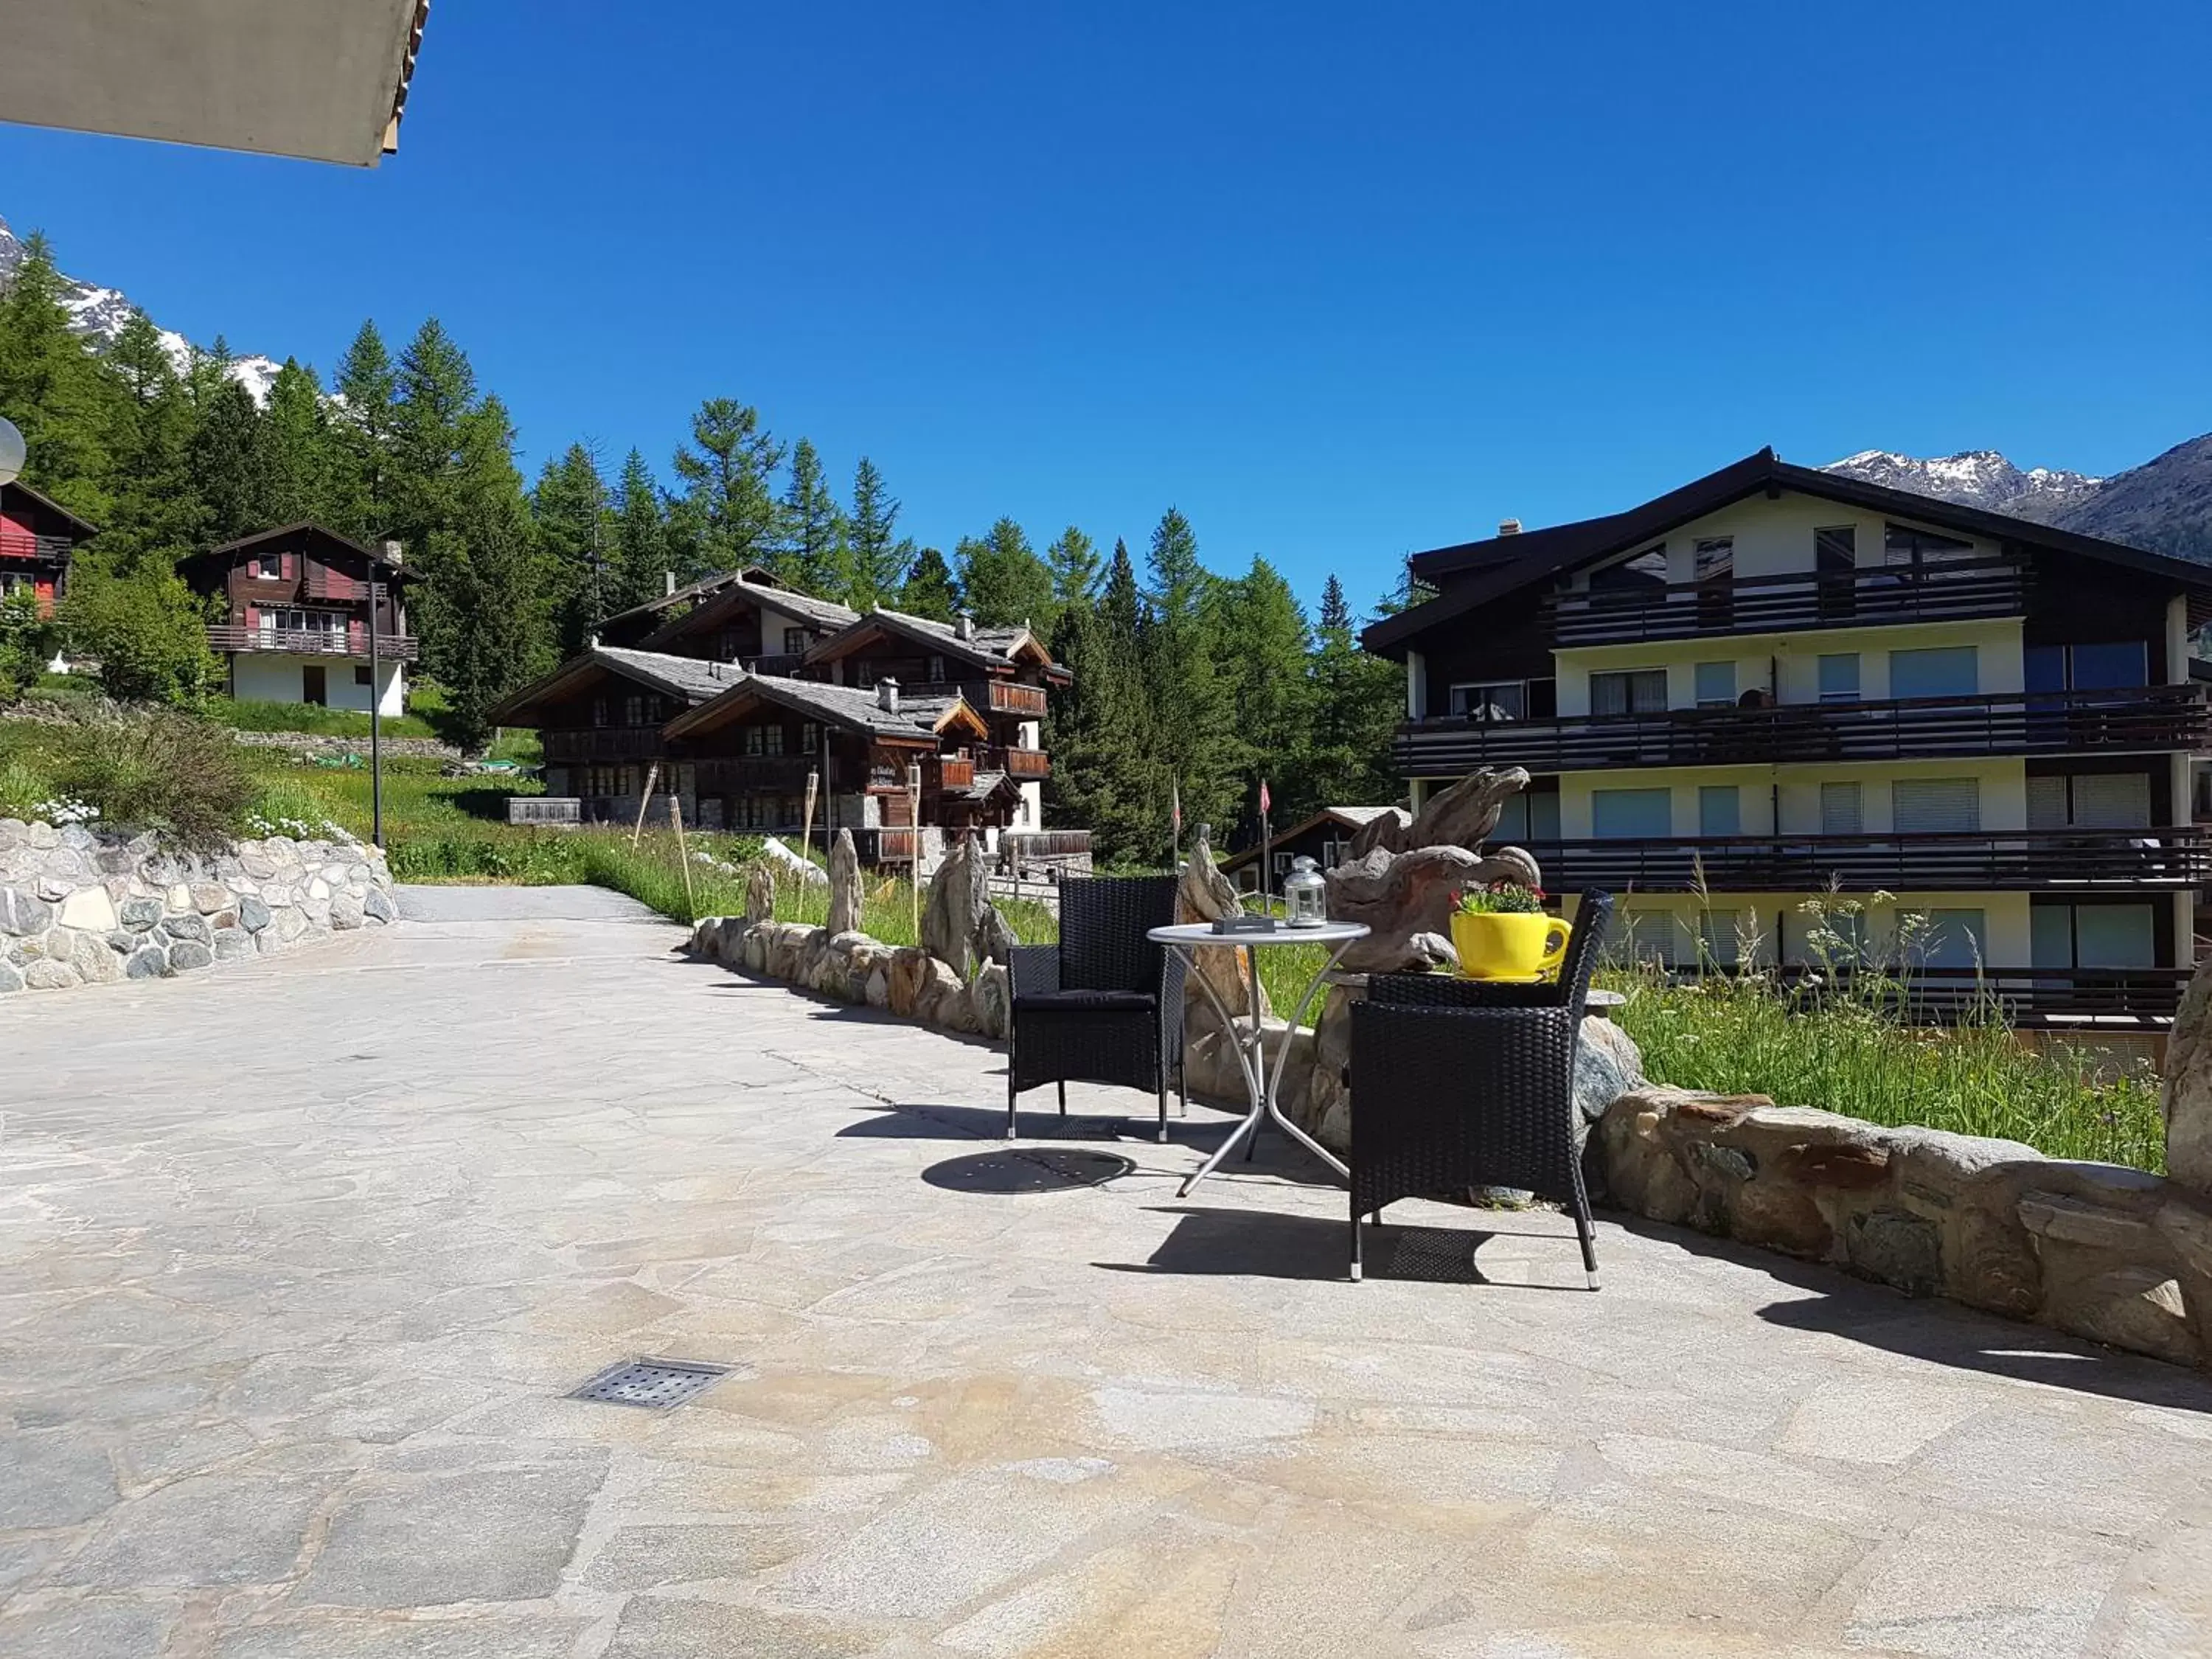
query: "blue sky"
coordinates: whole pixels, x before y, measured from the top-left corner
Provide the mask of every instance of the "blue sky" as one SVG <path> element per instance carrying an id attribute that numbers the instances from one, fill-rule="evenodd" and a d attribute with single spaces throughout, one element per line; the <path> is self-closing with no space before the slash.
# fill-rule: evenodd
<path id="1" fill-rule="evenodd" d="M 2201 92 L 2212 9 L 2171 4 L 1426 4 L 816 5 L 483 0 L 434 9 L 398 155 L 373 173 L 0 126 L 0 216 L 49 233 L 72 272 L 124 288 L 167 326 L 328 368 L 364 315 L 398 340 L 435 313 L 515 413 L 531 465 L 579 434 L 665 463 L 700 398 L 727 394 L 757 404 L 779 434 L 811 434 L 841 477 L 867 452 L 906 505 L 902 529 L 941 546 L 1009 513 L 1042 543 L 1066 522 L 1140 546 L 1164 506 L 1180 504 L 1218 569 L 1267 554 L 1310 599 L 1334 569 L 1359 605 L 1389 586 L 1403 552 L 1484 533 L 1506 514 L 1535 525 L 1623 507 L 1767 443 L 1806 463 L 1874 446 L 1925 453 L 1996 447 L 2020 462 L 2114 471 L 2212 427 L 2212 142 Z"/>

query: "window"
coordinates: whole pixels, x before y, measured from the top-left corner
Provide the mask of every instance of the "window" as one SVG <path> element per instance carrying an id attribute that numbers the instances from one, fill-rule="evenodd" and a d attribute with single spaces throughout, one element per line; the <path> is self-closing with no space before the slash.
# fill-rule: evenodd
<path id="1" fill-rule="evenodd" d="M 1860 659 L 1856 653 L 1821 654 L 1818 659 L 1818 690 L 1820 701 L 1823 702 L 1855 702 L 1860 698 Z"/>
<path id="2" fill-rule="evenodd" d="M 806 632 L 803 627 L 787 626 L 783 630 L 783 651 L 785 654 L 793 655 L 803 654 L 807 647 Z"/>
<path id="3" fill-rule="evenodd" d="M 1814 533 L 1815 571 L 1820 574 L 1833 574 L 1850 572 L 1856 567 L 1856 526 L 1816 528 Z"/>
<path id="4" fill-rule="evenodd" d="M 1784 960 L 1802 964 L 1826 963 L 1840 966 L 1857 963 L 1866 959 L 1866 914 L 1844 912 L 1830 907 L 1824 916 L 1800 908 L 1785 913 L 1782 918 Z"/>
<path id="5" fill-rule="evenodd" d="M 814 755 L 817 752 L 818 738 L 818 728 L 810 723 L 801 726 L 801 753 L 807 755 Z"/>
<path id="6" fill-rule="evenodd" d="M 1931 968 L 1977 969 L 1987 962 L 1984 912 L 1981 909 L 1945 908 L 1925 911 L 1926 931 L 1920 945 L 1918 962 Z"/>
<path id="7" fill-rule="evenodd" d="M 1825 835 L 1856 835 L 1863 832 L 1862 787 L 1858 782 L 1823 782 L 1820 787 L 1820 832 Z"/>
<path id="8" fill-rule="evenodd" d="M 1897 779 L 1892 784 L 1893 830 L 1900 835 L 1972 831 L 1980 829 L 1979 783 L 1975 778 L 1953 779 Z"/>
<path id="9" fill-rule="evenodd" d="M 1736 698 L 1736 665 L 1734 661 L 1699 662 L 1694 667 L 1695 706 L 1703 708 L 1733 707 Z"/>
<path id="10" fill-rule="evenodd" d="M 2128 969 L 2155 967 L 2157 949 L 2154 907 L 2148 903 L 2038 903 L 2031 905 L 2033 966 L 2039 968 Z"/>
<path id="11" fill-rule="evenodd" d="M 1699 582 L 1726 580 L 1733 574 L 1733 538 L 1698 538 L 1693 544 L 1693 562 L 1694 580 Z"/>
<path id="12" fill-rule="evenodd" d="M 2148 644 L 2143 641 L 2126 641 L 2104 643 L 2027 647 L 2025 654 L 2026 687 L 2031 692 L 2139 688 L 2148 684 Z"/>
<path id="13" fill-rule="evenodd" d="M 1595 836 L 1611 839 L 1665 838 L 1672 835 L 1670 790 L 1665 788 L 1603 789 L 1592 791 L 1592 820 Z"/>
<path id="14" fill-rule="evenodd" d="M 1601 590 L 1663 586 L 1668 579 L 1668 571 L 1664 543 L 1592 574 L 1589 586 Z"/>
<path id="15" fill-rule="evenodd" d="M 1755 917 L 1750 913 L 1706 911 L 1700 915 L 1698 928 L 1700 950 L 1705 959 L 1718 966 L 1731 968 L 1740 965 L 1750 931 L 1755 925 Z"/>
<path id="16" fill-rule="evenodd" d="M 1617 951 L 1624 959 L 1636 963 L 1652 963 L 1672 968 L 1677 962 L 1677 921 L 1672 912 L 1662 910 L 1631 910 L 1623 916 Z"/>
<path id="17" fill-rule="evenodd" d="M 2051 830 L 2075 828 L 2124 830 L 2151 828 L 2153 822 L 2151 777 L 2147 772 L 2030 776 L 2027 780 L 2027 823 L 2030 829 Z"/>
<path id="18" fill-rule="evenodd" d="M 1698 792 L 1699 817 L 1699 834 L 1703 836 L 1730 836 L 1741 834 L 1740 790 L 1736 785 L 1723 786 L 1701 786 Z"/>
<path id="19" fill-rule="evenodd" d="M 1519 792 L 1502 802 L 1499 819 L 1488 841 L 1492 844 L 1553 842 L 1559 838 L 1559 796 L 1555 790 Z"/>
<path id="20" fill-rule="evenodd" d="M 325 666 L 320 665 L 309 665 L 302 666 L 302 702 L 311 705 L 327 706 L 327 677 Z"/>
<path id="21" fill-rule="evenodd" d="M 768 726 L 764 730 L 764 753 L 769 756 L 781 756 L 785 751 L 786 732 L 783 726 L 779 724 Z"/>
<path id="22" fill-rule="evenodd" d="M 609 700 L 602 696 L 593 699 L 591 708 L 592 725 L 595 727 L 605 727 L 609 722 Z"/>
<path id="23" fill-rule="evenodd" d="M 1451 714 L 1483 721 L 1519 720 L 1526 717 L 1526 682 L 1508 682 L 1454 684 L 1449 690 Z"/>
<path id="24" fill-rule="evenodd" d="M 1885 562 L 1891 566 L 1919 566 L 1957 562 L 1976 556 L 1976 550 L 1972 542 L 1892 522 L 1885 526 Z"/>
<path id="25" fill-rule="evenodd" d="M 1899 699 L 1975 695 L 1978 691 L 1978 649 L 1973 646 L 1892 651 L 1889 655 L 1891 697 Z"/>
<path id="26" fill-rule="evenodd" d="M 366 664 L 356 667 L 354 672 L 355 684 L 366 687 L 373 684 L 371 669 Z"/>
<path id="27" fill-rule="evenodd" d="M 765 754 L 765 728 L 758 724 L 744 726 L 744 753 L 750 757 Z"/>
<path id="28" fill-rule="evenodd" d="M 645 724 L 645 700 L 640 694 L 630 694 L 626 696 L 624 703 L 624 723 L 631 727 Z"/>
<path id="29" fill-rule="evenodd" d="M 945 658 L 940 654 L 933 654 L 928 658 L 927 671 L 928 682 L 932 684 L 941 684 L 945 682 L 946 672 Z"/>
<path id="30" fill-rule="evenodd" d="M 1662 712 L 1667 708 L 1667 677 L 1664 669 L 1593 673 L 1589 678 L 1591 714 L 1601 716 Z"/>
<path id="31" fill-rule="evenodd" d="M 254 578 L 263 580 L 281 580 L 284 574 L 284 560 L 282 555 L 272 555 L 251 562 L 251 574 Z"/>

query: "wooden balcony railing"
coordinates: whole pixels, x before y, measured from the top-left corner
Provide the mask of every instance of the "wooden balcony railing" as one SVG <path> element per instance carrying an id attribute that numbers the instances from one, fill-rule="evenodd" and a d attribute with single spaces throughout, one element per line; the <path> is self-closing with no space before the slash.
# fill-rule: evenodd
<path id="1" fill-rule="evenodd" d="M 924 765 L 924 783 L 926 788 L 939 791 L 964 789 L 973 787 L 976 769 L 972 757 L 963 756 L 939 756 Z"/>
<path id="2" fill-rule="evenodd" d="M 1800 836 L 1561 841 L 1526 844 L 1553 891 L 1590 888 L 1688 892 L 1699 880 L 1712 891 L 1810 893 L 1833 886 L 1844 891 L 2188 890 L 2212 882 L 2212 836 L 2197 825 L 2117 831 L 2021 830 L 1908 835 Z"/>
<path id="3" fill-rule="evenodd" d="M 1563 591 L 1550 599 L 1553 644 L 1564 647 L 1727 635 L 1745 635 L 2002 617 L 2023 614 L 2027 584 L 2024 567 L 2015 557 L 2000 556 L 1920 566 L 1885 566 L 1831 573 L 1805 573 L 1672 585 Z"/>
<path id="4" fill-rule="evenodd" d="M 581 798 L 572 796 L 535 796 L 514 795 L 507 798 L 507 822 L 514 825 L 573 826 L 581 823 Z"/>
<path id="5" fill-rule="evenodd" d="M 1948 1024 L 1993 1009 L 2000 1009 L 2014 1026 L 2062 1024 L 2076 1022 L 2138 1025 L 2154 1028 L 2171 1023 L 2193 969 L 2165 968 L 2101 969 L 1944 968 L 1916 966 L 1893 975 L 1885 992 L 1900 1014 L 1933 1024 Z M 1849 993 L 1847 972 L 1840 983 L 1825 969 L 1789 964 L 1768 970 L 1802 998 L 1832 997 Z M 1673 969 L 1677 976 L 1736 972 L 1708 965 Z"/>
<path id="6" fill-rule="evenodd" d="M 1413 776 L 1457 775 L 1483 766 L 1519 765 L 1538 772 L 1723 764 L 1754 764 L 2061 753 L 2212 750 L 2212 686 L 2180 684 L 2117 690 L 1668 711 L 1631 715 L 1499 721 L 1452 717 L 1402 726 L 1393 749 L 1398 770 Z"/>
<path id="7" fill-rule="evenodd" d="M 694 762 L 696 792 L 702 794 L 760 791 L 803 793 L 808 772 L 817 769 L 817 761 L 812 757 L 742 757 L 702 758 Z"/>
<path id="8" fill-rule="evenodd" d="M 978 762 L 982 769 L 1000 771 L 1018 781 L 1042 780 L 1050 775 L 1049 757 L 1044 750 L 1025 748 L 994 746 L 978 750 Z"/>
<path id="9" fill-rule="evenodd" d="M 1048 712 L 1048 695 L 1043 688 L 1012 681 L 995 678 L 967 684 L 961 688 L 967 701 L 979 711 L 995 714 L 1011 714 L 1030 719 L 1043 719 Z"/>
<path id="10" fill-rule="evenodd" d="M 665 744 L 657 726 L 546 730 L 541 732 L 541 748 L 545 761 L 568 763 L 658 759 L 665 753 Z"/>
<path id="11" fill-rule="evenodd" d="M 1085 830 L 1056 830 L 1011 832 L 1002 835 L 1001 844 L 1016 860 L 1041 860 L 1089 855 L 1091 852 L 1091 831 Z"/>
<path id="12" fill-rule="evenodd" d="M 218 652 L 260 651 L 365 659 L 370 655 L 366 625 L 342 631 L 320 629 L 288 630 L 252 628 L 232 623 L 209 626 L 207 634 L 210 647 Z M 377 643 L 378 656 L 386 660 L 412 661 L 418 656 L 419 642 L 415 636 L 402 635 L 380 635 Z"/>
<path id="13" fill-rule="evenodd" d="M 368 598 L 368 583 L 319 565 L 310 564 L 304 582 L 305 596 L 310 599 L 330 601 L 360 601 Z"/>
<path id="14" fill-rule="evenodd" d="M 74 543 L 67 537 L 35 534 L 17 526 L 12 521 L 0 520 L 0 559 L 27 561 L 44 564 L 65 565 L 71 557 Z"/>

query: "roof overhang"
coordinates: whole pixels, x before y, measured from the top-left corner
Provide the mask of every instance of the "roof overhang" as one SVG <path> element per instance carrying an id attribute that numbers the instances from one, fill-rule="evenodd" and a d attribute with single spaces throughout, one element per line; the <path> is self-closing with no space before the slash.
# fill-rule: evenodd
<path id="1" fill-rule="evenodd" d="M 2177 584 L 2191 595 L 2192 610 L 2212 600 L 2212 567 L 2029 521 L 1783 462 L 1770 447 L 1626 512 L 1416 555 L 1409 562 L 1416 576 L 1461 577 L 1438 597 L 1372 624 L 1360 636 L 1364 649 L 1401 660 L 1421 633 L 1521 590 L 1545 584 L 1610 558 L 1637 550 L 1695 520 L 1757 495 L 1813 496 L 1920 525 L 2027 549 L 2084 557 Z M 1500 562 L 1495 550 L 1507 539 L 1519 544 L 1519 556 Z"/>
<path id="2" fill-rule="evenodd" d="M 534 706 L 550 699 L 569 696 L 606 679 L 619 679 L 690 703 L 696 693 L 672 681 L 656 677 L 649 670 L 606 652 L 590 649 L 565 661 L 549 674 L 509 695 L 489 710 L 485 719 L 492 725 L 527 726 L 533 724 L 529 716 Z"/>
<path id="3" fill-rule="evenodd" d="M 4 506 L 9 495 L 21 496 L 36 508 L 59 518 L 70 526 L 79 540 L 88 539 L 98 533 L 97 527 L 40 492 L 16 480 L 0 485 L 0 506 Z"/>
<path id="4" fill-rule="evenodd" d="M 368 167 L 395 148 L 429 0 L 27 0 L 8 7 L 0 50 L 0 118 L 16 123 Z"/>

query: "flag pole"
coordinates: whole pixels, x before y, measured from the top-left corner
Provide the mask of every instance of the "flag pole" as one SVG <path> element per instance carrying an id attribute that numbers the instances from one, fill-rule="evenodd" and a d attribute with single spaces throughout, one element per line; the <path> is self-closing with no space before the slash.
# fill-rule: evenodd
<path id="1" fill-rule="evenodd" d="M 1272 915 L 1272 856 L 1268 793 L 1263 779 L 1261 786 L 1261 914 Z"/>

